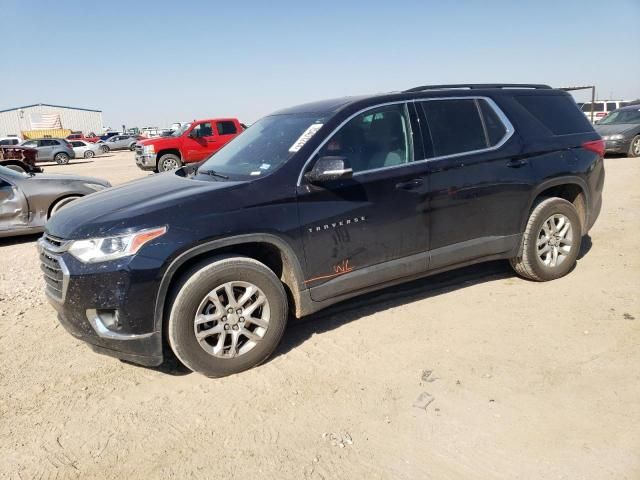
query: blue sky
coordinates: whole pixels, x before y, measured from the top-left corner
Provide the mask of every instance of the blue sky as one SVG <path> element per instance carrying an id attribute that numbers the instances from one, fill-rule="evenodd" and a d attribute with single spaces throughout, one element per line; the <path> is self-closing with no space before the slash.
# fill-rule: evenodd
<path id="1" fill-rule="evenodd" d="M 170 122 L 217 116 L 236 116 L 248 123 L 276 109 L 318 99 L 347 95 L 399 90 L 422 84 L 485 82 L 535 82 L 560 86 L 596 83 L 599 97 L 640 98 L 640 0 L 580 1 L 383 1 L 255 1 L 227 2 L 205 1 L 61 1 L 0 0 L 2 35 L 0 43 L 0 109 L 40 102 L 103 109 L 105 126 L 167 126 Z"/>

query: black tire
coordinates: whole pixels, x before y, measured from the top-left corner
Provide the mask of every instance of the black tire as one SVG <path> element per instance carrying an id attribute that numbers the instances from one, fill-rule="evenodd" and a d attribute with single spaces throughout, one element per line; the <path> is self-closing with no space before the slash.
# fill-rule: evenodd
<path id="1" fill-rule="evenodd" d="M 637 135 L 631 140 L 628 153 L 628 157 L 633 157 L 631 158 L 640 157 L 640 135 Z"/>
<path id="2" fill-rule="evenodd" d="M 510 259 L 511 265 L 518 274 L 524 278 L 536 281 L 547 281 L 559 278 L 567 274 L 575 265 L 580 249 L 582 237 L 582 227 L 579 215 L 574 205 L 563 199 L 554 197 L 540 200 L 534 207 L 530 215 L 523 237 L 518 257 Z M 554 215 L 562 215 L 568 219 L 572 233 L 571 244 L 568 251 L 561 262 L 554 266 L 546 265 L 538 253 L 539 241 L 546 242 L 540 235 L 544 236 L 543 225 Z M 554 238 L 554 242 L 558 240 Z"/>
<path id="3" fill-rule="evenodd" d="M 62 165 L 68 164 L 70 160 L 70 156 L 63 152 L 59 152 L 61 153 L 57 153 L 54 157 L 54 160 L 57 164 Z"/>
<path id="4" fill-rule="evenodd" d="M 90 159 L 94 157 L 95 155 L 95 154 L 93 151 L 89 150 L 86 151 L 85 151 L 84 155 L 83 155 L 85 159 Z"/>
<path id="5" fill-rule="evenodd" d="M 134 143 L 130 145 L 129 148 L 130 151 L 135 151 L 136 144 Z"/>
<path id="6" fill-rule="evenodd" d="M 179 157 L 175 155 L 171 154 L 163 154 L 158 161 L 157 168 L 159 172 L 164 172 L 174 170 L 181 167 L 183 165 Z"/>
<path id="7" fill-rule="evenodd" d="M 262 263 L 248 257 L 234 256 L 221 256 L 196 265 L 186 273 L 173 291 L 173 300 L 168 310 L 169 314 L 166 331 L 169 345 L 178 359 L 189 369 L 209 377 L 221 377 L 244 371 L 261 363 L 269 357 L 280 342 L 286 326 L 288 313 L 287 297 L 281 281 L 271 270 Z M 270 316 L 264 336 L 248 351 L 233 358 L 221 358 L 209 353 L 199 344 L 194 331 L 194 322 L 199 306 L 208 293 L 227 282 L 248 282 L 261 289 L 268 301 Z"/>
<path id="8" fill-rule="evenodd" d="M 105 145 L 101 145 L 102 152 L 106 154 L 106 153 L 110 152 L 110 148 L 109 147 Z"/>

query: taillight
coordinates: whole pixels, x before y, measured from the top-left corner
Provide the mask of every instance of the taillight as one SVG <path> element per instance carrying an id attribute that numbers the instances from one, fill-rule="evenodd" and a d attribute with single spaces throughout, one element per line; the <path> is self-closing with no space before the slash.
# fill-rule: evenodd
<path id="1" fill-rule="evenodd" d="M 600 117 L 601 118 L 606 116 L 608 114 L 605 112 L 598 112 L 597 114 L 596 112 L 596 117 Z"/>
<path id="2" fill-rule="evenodd" d="M 592 151 L 600 156 L 604 156 L 605 150 L 605 144 L 604 140 L 600 139 L 601 140 L 596 140 L 583 143 L 582 146 L 585 150 Z"/>

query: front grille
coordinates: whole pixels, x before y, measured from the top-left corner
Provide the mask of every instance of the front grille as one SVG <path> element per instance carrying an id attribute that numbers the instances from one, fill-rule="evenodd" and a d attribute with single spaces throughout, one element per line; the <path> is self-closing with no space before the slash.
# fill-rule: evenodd
<path id="1" fill-rule="evenodd" d="M 65 264 L 58 254 L 64 252 L 68 247 L 70 242 L 46 233 L 39 241 L 40 259 L 40 268 L 43 273 L 47 293 L 54 298 L 60 301 L 64 300 L 68 278 L 68 273 Z"/>
<path id="2" fill-rule="evenodd" d="M 135 147 L 135 151 L 137 155 L 142 155 L 143 153 L 143 146 L 139 145 L 136 145 Z"/>

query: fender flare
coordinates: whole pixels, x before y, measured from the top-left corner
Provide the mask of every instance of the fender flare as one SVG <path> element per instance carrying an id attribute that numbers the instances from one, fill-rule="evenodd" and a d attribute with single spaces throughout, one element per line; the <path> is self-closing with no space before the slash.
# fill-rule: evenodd
<path id="1" fill-rule="evenodd" d="M 164 309 L 169 288 L 179 268 L 188 261 L 198 256 L 223 248 L 252 243 L 266 243 L 275 247 L 279 250 L 290 267 L 295 281 L 295 287 L 297 291 L 293 292 L 296 303 L 300 302 L 299 296 L 304 287 L 302 287 L 304 276 L 299 260 L 290 244 L 275 234 L 257 233 L 227 237 L 206 242 L 192 247 L 182 253 L 171 262 L 162 276 L 156 297 L 154 312 L 154 331 L 161 331 L 164 317 Z"/>
<path id="2" fill-rule="evenodd" d="M 585 224 L 582 228 L 586 228 L 589 223 L 591 211 L 591 198 L 589 189 L 587 183 L 583 178 L 576 176 L 562 176 L 546 180 L 539 184 L 533 189 L 528 202 L 528 208 L 524 217 L 521 222 L 521 227 L 520 231 L 524 232 L 532 208 L 536 198 L 545 190 L 556 186 L 565 185 L 576 185 L 581 189 L 585 196 Z"/>

